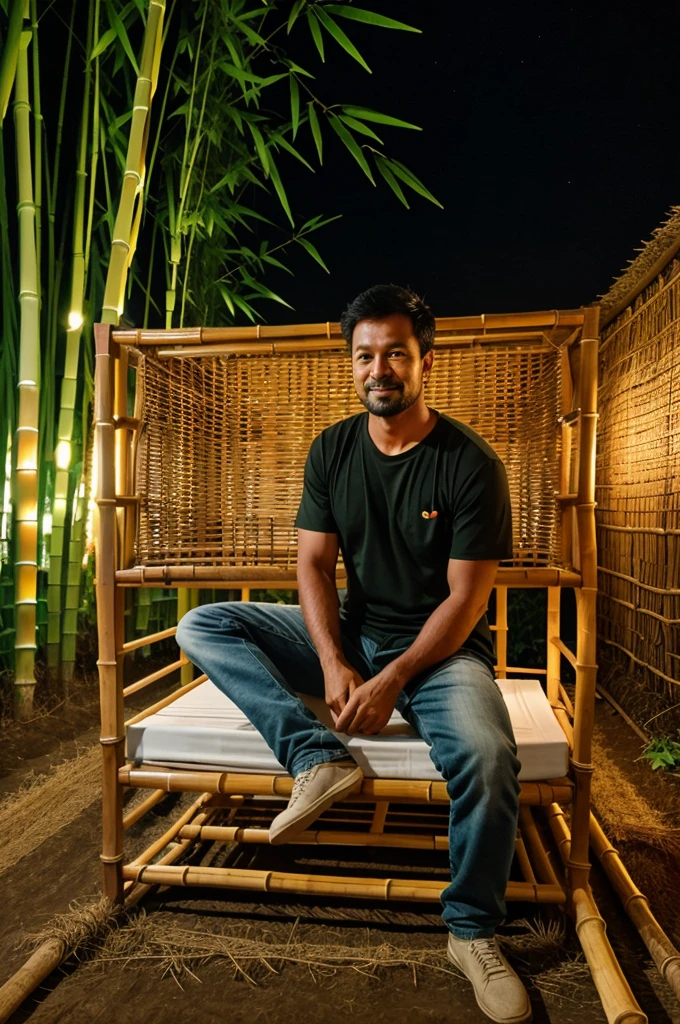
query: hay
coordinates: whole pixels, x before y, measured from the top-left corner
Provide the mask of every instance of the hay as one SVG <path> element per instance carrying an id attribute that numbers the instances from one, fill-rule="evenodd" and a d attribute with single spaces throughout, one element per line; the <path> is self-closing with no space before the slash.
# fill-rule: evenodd
<path id="1" fill-rule="evenodd" d="M 653 231 L 651 239 L 642 245 L 638 255 L 632 259 L 604 294 L 599 297 L 602 321 L 606 322 L 610 313 L 646 276 L 666 252 L 671 259 L 677 249 L 680 236 L 680 206 L 671 206 L 663 222 Z"/>
<path id="2" fill-rule="evenodd" d="M 101 752 L 97 746 L 57 767 L 50 775 L 37 777 L 0 805 L 0 835 L 4 836 L 0 850 L 0 875 L 24 857 L 34 852 L 39 846 L 77 818 L 82 812 L 101 796 Z"/>
<path id="3" fill-rule="evenodd" d="M 416 982 L 418 970 L 426 969 L 456 976 L 463 976 L 447 959 L 444 944 L 438 949 L 396 947 L 390 943 L 351 945 L 320 944 L 301 941 L 299 934 L 299 922 L 295 921 L 286 942 L 249 938 L 249 929 L 243 934 L 187 929 L 166 918 L 146 915 L 142 910 L 122 927 L 108 930 L 101 941 L 87 949 L 91 966 L 101 966 L 114 962 L 137 969 L 153 965 L 164 975 L 169 974 L 178 980 L 209 962 L 219 961 L 231 967 L 234 975 L 256 986 L 267 975 L 279 974 L 284 965 L 293 964 L 307 968 L 313 976 L 331 977 L 344 968 L 372 977 L 387 969 L 409 967 Z"/>
<path id="4" fill-rule="evenodd" d="M 68 912 L 57 915 L 38 932 L 26 935 L 22 941 L 21 946 L 31 951 L 37 949 L 46 942 L 55 942 L 62 946 L 63 957 L 78 955 L 81 950 L 89 950 L 93 943 L 104 941 L 114 933 L 117 921 L 121 919 L 123 912 L 121 907 L 115 905 L 105 896 L 90 900 L 75 900 L 70 904 Z"/>

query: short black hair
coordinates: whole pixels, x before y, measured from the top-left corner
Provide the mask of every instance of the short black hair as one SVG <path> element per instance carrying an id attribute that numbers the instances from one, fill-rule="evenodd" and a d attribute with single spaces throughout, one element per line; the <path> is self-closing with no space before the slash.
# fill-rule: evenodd
<path id="1" fill-rule="evenodd" d="M 352 349 L 352 339 L 355 327 L 361 320 L 379 320 L 395 314 L 406 315 L 412 323 L 414 335 L 419 342 L 421 358 L 434 347 L 435 319 L 430 309 L 419 296 L 409 289 L 393 284 L 381 284 L 372 287 L 358 295 L 348 306 L 341 318 L 341 329 L 350 353 Z"/>

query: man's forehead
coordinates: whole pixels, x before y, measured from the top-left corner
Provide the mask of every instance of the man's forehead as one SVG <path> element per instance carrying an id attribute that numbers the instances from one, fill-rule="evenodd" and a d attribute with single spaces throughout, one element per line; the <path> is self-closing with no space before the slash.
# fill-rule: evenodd
<path id="1" fill-rule="evenodd" d="M 365 319 L 358 322 L 355 327 L 353 334 L 353 341 L 355 349 L 368 348 L 376 345 L 387 346 L 408 344 L 411 340 L 417 345 L 419 344 L 413 332 L 413 326 L 409 318 L 401 314 L 395 314 L 389 317 L 378 319 Z"/>

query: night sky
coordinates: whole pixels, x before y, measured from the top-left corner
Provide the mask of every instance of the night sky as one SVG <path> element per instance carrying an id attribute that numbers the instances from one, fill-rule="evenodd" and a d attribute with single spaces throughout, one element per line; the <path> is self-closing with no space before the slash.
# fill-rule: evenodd
<path id="1" fill-rule="evenodd" d="M 410 212 L 403 208 L 381 180 L 374 190 L 340 142 L 326 133 L 325 167 L 312 176 L 292 160 L 282 168 L 297 221 L 319 213 L 344 215 L 313 238 L 332 272 L 327 276 L 302 250 L 291 262 L 296 278 L 275 271 L 267 283 L 296 307 L 294 313 L 281 307 L 260 306 L 270 323 L 336 320 L 349 300 L 366 287 L 385 280 L 409 285 L 425 296 L 438 316 L 578 306 L 592 302 L 609 284 L 680 196 L 680 144 L 676 127 L 680 104 L 680 88 L 675 49 L 680 21 L 676 3 L 650 6 L 606 3 L 449 3 L 445 0 L 363 0 L 359 5 L 420 27 L 422 35 L 379 29 L 343 20 L 342 24 L 373 70 L 371 76 L 328 39 L 325 70 L 312 50 L 290 38 L 290 53 L 319 75 L 313 87 L 325 101 L 361 104 L 423 126 L 420 133 L 374 125 L 392 155 L 410 167 L 446 208 L 442 211 L 414 194 Z M 310 158 L 313 151 L 303 128 L 299 146 Z"/>

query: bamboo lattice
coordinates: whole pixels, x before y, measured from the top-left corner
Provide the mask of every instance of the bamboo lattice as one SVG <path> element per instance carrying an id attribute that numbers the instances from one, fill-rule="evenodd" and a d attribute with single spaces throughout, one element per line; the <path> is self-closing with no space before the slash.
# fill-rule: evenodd
<path id="1" fill-rule="evenodd" d="M 629 656 L 653 688 L 678 686 L 680 679 L 680 260 L 673 261 L 604 332 L 601 346 L 597 477 L 599 485 L 597 517 L 600 576 L 599 632 L 603 642 Z"/>
<path id="2" fill-rule="evenodd" d="M 293 524 L 301 493 L 305 459 L 313 437 L 330 424 L 363 409 L 352 388 L 350 362 L 344 351 L 296 351 L 232 356 L 202 355 L 197 358 L 159 358 L 156 349 L 145 348 L 138 357 L 138 387 L 143 398 L 136 491 L 140 496 L 140 518 L 135 558 L 138 565 L 276 566 L 291 570 L 296 564 L 296 536 Z M 558 350 L 550 344 L 519 347 L 487 344 L 465 348 L 437 348 L 435 367 L 427 392 L 428 404 L 474 427 L 495 449 L 507 467 L 514 515 L 514 564 L 525 566 L 560 565 L 560 523 L 554 494 L 560 456 L 557 422 L 560 411 L 560 362 Z"/>

